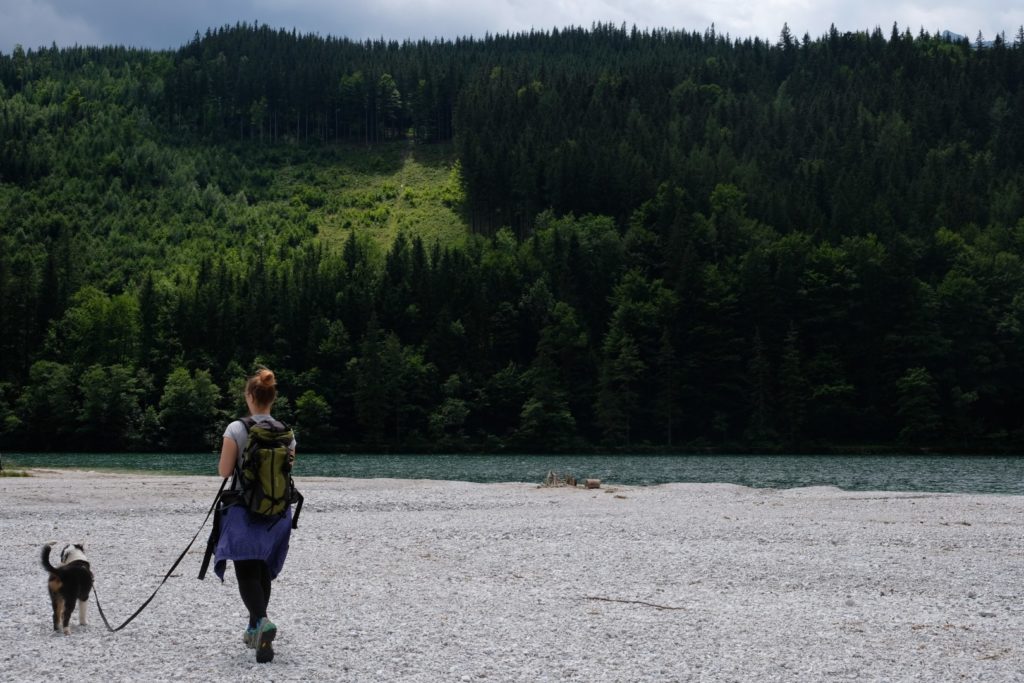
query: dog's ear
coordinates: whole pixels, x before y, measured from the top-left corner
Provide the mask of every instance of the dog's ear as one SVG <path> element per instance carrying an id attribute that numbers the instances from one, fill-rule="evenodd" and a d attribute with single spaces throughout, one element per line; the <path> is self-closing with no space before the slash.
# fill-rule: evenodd
<path id="1" fill-rule="evenodd" d="M 74 546 L 81 551 L 84 552 L 84 543 L 78 543 L 74 544 Z"/>

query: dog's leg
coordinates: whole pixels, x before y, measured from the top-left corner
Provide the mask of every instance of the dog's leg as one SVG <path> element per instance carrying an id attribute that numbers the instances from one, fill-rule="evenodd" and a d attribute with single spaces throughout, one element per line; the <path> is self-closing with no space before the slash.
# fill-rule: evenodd
<path id="1" fill-rule="evenodd" d="M 87 601 L 83 599 L 79 601 L 79 623 L 82 627 L 87 625 Z"/>
<path id="2" fill-rule="evenodd" d="M 57 576 L 51 575 L 48 583 L 48 587 L 51 599 L 53 615 L 53 631 L 60 631 L 63 618 L 64 604 L 63 597 L 60 593 L 62 583 Z"/>
<path id="3" fill-rule="evenodd" d="M 63 599 L 58 595 L 51 595 L 52 607 L 52 612 L 53 630 L 56 632 L 61 630 L 61 623 L 63 619 Z"/>
<path id="4" fill-rule="evenodd" d="M 63 630 L 66 636 L 69 632 L 69 630 L 66 626 L 67 616 L 68 612 L 66 608 L 67 606 L 63 597 L 58 594 L 55 600 L 54 611 L 54 630 L 59 631 Z"/>
<path id="5" fill-rule="evenodd" d="M 70 622 L 75 606 L 75 599 L 73 598 L 69 600 L 65 597 L 64 601 L 63 612 L 63 631 L 65 635 L 70 635 Z"/>

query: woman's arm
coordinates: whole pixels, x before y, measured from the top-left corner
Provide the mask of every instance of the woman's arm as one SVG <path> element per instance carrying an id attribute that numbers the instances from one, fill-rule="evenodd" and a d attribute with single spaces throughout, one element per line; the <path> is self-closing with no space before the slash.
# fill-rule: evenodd
<path id="1" fill-rule="evenodd" d="M 238 453 L 238 446 L 234 439 L 230 437 L 224 437 L 218 467 L 218 472 L 221 477 L 227 477 L 232 475 L 234 471 Z"/>

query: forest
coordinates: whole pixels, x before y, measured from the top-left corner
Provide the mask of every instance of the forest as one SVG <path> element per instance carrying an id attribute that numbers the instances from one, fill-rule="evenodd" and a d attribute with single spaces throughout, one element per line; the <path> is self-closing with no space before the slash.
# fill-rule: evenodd
<path id="1" fill-rule="evenodd" d="M 216 448 L 227 420 L 243 412 L 243 379 L 259 364 L 276 371 L 282 392 L 274 413 L 295 426 L 302 450 L 326 452 L 1006 452 L 1024 445 L 1024 31 L 973 42 L 899 28 L 795 37 L 784 25 L 776 42 L 733 38 L 715 31 L 645 30 L 608 25 L 435 41 L 355 41 L 241 24 L 208 30 L 174 52 L 112 46 L 16 49 L 0 55 L 0 440 L 4 450 L 204 451 Z"/>

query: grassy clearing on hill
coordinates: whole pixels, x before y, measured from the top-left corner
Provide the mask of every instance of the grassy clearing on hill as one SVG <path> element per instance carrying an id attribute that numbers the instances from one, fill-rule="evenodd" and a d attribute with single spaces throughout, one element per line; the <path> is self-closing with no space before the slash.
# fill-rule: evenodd
<path id="1" fill-rule="evenodd" d="M 362 145 L 336 145 L 313 152 L 291 154 L 289 150 L 279 148 L 268 150 L 260 161 L 261 168 L 272 175 L 263 202 L 286 202 L 290 207 L 308 210 L 308 219 L 317 227 L 319 238 L 340 247 L 352 231 L 381 251 L 385 251 L 401 231 L 410 237 L 420 236 L 427 245 L 437 242 L 456 247 L 464 242 L 468 229 L 460 211 L 463 197 L 452 145 L 418 145 L 401 141 L 366 147 Z"/>

